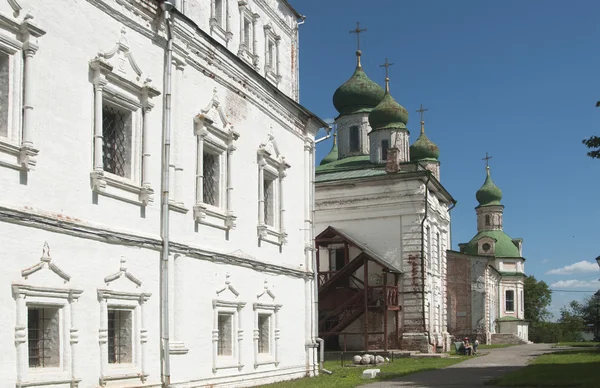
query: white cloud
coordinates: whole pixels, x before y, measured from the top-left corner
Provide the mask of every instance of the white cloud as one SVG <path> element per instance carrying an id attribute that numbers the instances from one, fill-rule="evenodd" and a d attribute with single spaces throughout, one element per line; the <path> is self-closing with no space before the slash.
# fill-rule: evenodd
<path id="1" fill-rule="evenodd" d="M 598 264 L 593 262 L 583 261 L 579 262 L 546 272 L 546 274 L 551 275 L 565 275 L 579 273 L 584 273 L 595 272 L 599 270 Z"/>
<path id="2" fill-rule="evenodd" d="M 600 282 L 597 280 L 578 280 L 572 279 L 574 280 L 563 280 L 550 284 L 550 288 L 562 289 L 569 288 L 590 288 L 594 289 L 600 286 Z"/>

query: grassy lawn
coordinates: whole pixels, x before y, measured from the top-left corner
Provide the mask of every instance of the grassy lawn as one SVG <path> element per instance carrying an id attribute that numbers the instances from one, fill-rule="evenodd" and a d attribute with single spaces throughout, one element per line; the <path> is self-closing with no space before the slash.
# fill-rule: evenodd
<path id="1" fill-rule="evenodd" d="M 586 348 L 593 347 L 599 347 L 600 343 L 596 342 L 561 342 L 554 345 L 552 346 L 555 347 L 582 347 Z"/>
<path id="2" fill-rule="evenodd" d="M 600 366 L 600 352 L 596 349 L 583 348 L 581 349 L 572 350 L 539 356 L 532 363 L 525 367 L 496 380 L 490 381 L 489 384 L 513 387 L 570 387 L 591 388 L 598 387 L 599 383 L 598 376 L 598 370 Z"/>
<path id="3" fill-rule="evenodd" d="M 438 369 L 458 363 L 467 359 L 467 357 L 461 356 L 462 357 L 444 358 L 406 358 L 396 359 L 392 362 L 386 365 L 365 367 L 341 367 L 340 361 L 330 361 L 324 363 L 324 368 L 333 372 L 332 375 L 321 374 L 315 378 L 306 378 L 262 386 L 266 388 L 337 388 L 350 388 L 377 381 L 386 380 L 422 371 Z M 381 375 L 375 379 L 363 380 L 362 375 L 363 369 L 376 368 L 381 369 Z M 349 361 L 346 365 L 352 364 Z"/>

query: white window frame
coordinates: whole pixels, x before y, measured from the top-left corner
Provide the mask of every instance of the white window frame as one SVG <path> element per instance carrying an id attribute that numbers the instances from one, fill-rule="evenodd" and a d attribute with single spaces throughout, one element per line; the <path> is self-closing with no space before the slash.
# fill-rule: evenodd
<path id="1" fill-rule="evenodd" d="M 259 56 L 257 53 L 257 42 L 256 25 L 260 15 L 252 12 L 248 5 L 248 0 L 239 0 L 238 5 L 240 17 L 240 39 L 238 52 L 238 56 L 252 66 L 258 69 L 259 63 Z M 245 44 L 245 30 L 244 25 L 246 21 L 250 23 L 250 35 L 248 38 L 249 45 Z"/>
<path id="2" fill-rule="evenodd" d="M 145 305 L 152 294 L 146 293 L 138 293 L 124 292 L 105 289 L 98 289 L 97 293 L 100 304 L 100 326 L 99 333 L 100 357 L 100 385 L 105 386 L 107 382 L 139 379 L 142 383 L 146 382 L 148 375 L 146 364 L 148 357 L 146 344 L 148 340 L 147 330 L 145 326 L 146 316 Z M 110 364 L 108 361 L 108 309 L 113 309 L 130 310 L 132 315 L 132 363 L 116 364 Z"/>
<path id="3" fill-rule="evenodd" d="M 223 9 L 221 14 L 223 19 L 220 23 L 216 16 L 217 16 L 216 7 L 216 0 L 211 0 L 210 9 L 210 22 L 209 20 L 211 35 L 218 37 L 225 45 L 232 39 L 233 33 L 231 32 L 230 21 L 229 0 L 220 0 L 222 1 L 221 5 Z"/>
<path id="4" fill-rule="evenodd" d="M 513 313 L 517 311 L 515 307 L 516 303 L 515 298 L 516 300 L 516 293 L 514 289 L 505 289 L 504 292 L 504 311 L 508 313 Z M 507 294 L 509 291 L 512 292 L 512 299 L 513 309 L 511 310 L 508 309 L 508 301 Z"/>
<path id="5" fill-rule="evenodd" d="M 114 48 L 107 52 L 101 52 L 89 63 L 93 73 L 92 82 L 94 86 L 94 133 L 93 156 L 93 169 L 90 175 L 93 192 L 143 206 L 149 205 L 153 200 L 154 191 L 149 180 L 150 157 L 148 140 L 149 136 L 149 116 L 154 105 L 150 102 L 151 98 L 158 96 L 160 92 L 152 85 L 150 78 L 144 77 L 131 52 L 125 34 L 125 29 L 122 29 L 120 38 Z M 103 119 L 103 108 L 106 101 L 132 113 L 131 164 L 130 178 L 121 177 L 104 171 L 102 155 Z"/>
<path id="6" fill-rule="evenodd" d="M 281 81 L 282 77 L 280 71 L 280 48 L 281 36 L 275 33 L 271 25 L 268 24 L 263 27 L 265 36 L 265 66 L 264 64 L 265 77 L 276 85 Z M 274 53 L 270 53 L 269 46 L 272 43 Z M 268 60 L 273 56 L 272 63 Z"/>
<path id="7" fill-rule="evenodd" d="M 260 303 L 253 303 L 254 315 L 254 332 L 253 336 L 254 342 L 254 367 L 257 368 L 261 365 L 267 365 L 272 364 L 277 367 L 279 364 L 279 346 L 280 332 L 278 320 L 278 313 L 282 305 L 278 304 Z M 269 315 L 269 353 L 259 353 L 259 315 Z"/>
<path id="8" fill-rule="evenodd" d="M 280 154 L 275 139 L 273 135 L 269 135 L 268 140 L 260 145 L 257 153 L 258 159 L 258 182 L 259 186 L 258 190 L 259 194 L 258 203 L 259 214 L 257 229 L 259 240 L 270 242 L 281 246 L 287 242 L 287 235 L 284 225 L 284 213 L 285 215 L 283 196 L 283 181 L 286 175 L 286 170 L 291 167 Z M 273 182 L 273 214 L 274 220 L 273 225 L 268 225 L 264 217 L 264 210 L 265 202 L 264 189 L 265 175 L 270 176 L 275 178 Z"/>
<path id="9" fill-rule="evenodd" d="M 34 140 L 36 133 L 36 127 L 33 120 L 33 110 L 35 102 L 33 90 L 35 86 L 32 75 L 35 70 L 34 56 L 39 48 L 37 38 L 43 36 L 46 32 L 34 24 L 31 16 L 27 14 L 21 23 L 10 17 L 0 13 L 0 51 L 8 56 L 9 64 L 9 76 L 7 131 L 7 137 L 0 136 L 0 166 L 27 172 L 35 168 L 39 151 L 34 145 Z"/>
<path id="10" fill-rule="evenodd" d="M 76 374 L 77 346 L 79 339 L 78 329 L 76 327 L 75 305 L 83 290 L 32 286 L 23 284 L 13 284 L 12 289 L 16 304 L 15 342 L 17 357 L 17 376 L 16 387 L 23 387 L 35 385 L 56 384 L 71 384 L 76 386 L 81 380 Z M 43 307 L 55 308 L 59 309 L 60 351 L 60 367 L 29 368 L 28 347 L 27 316 L 29 307 Z"/>
<path id="11" fill-rule="evenodd" d="M 232 156 L 236 148 L 234 143 L 240 136 L 230 124 L 220 105 L 217 95 L 217 90 L 215 89 L 211 100 L 207 107 L 200 112 L 194 119 L 195 124 L 196 148 L 196 198 L 193 210 L 194 218 L 197 223 L 223 229 L 228 231 L 236 227 L 236 218 L 232 206 Z M 203 158 L 205 147 L 211 152 L 219 155 L 219 206 L 214 206 L 203 202 Z"/>
<path id="12" fill-rule="evenodd" d="M 243 369 L 242 354 L 243 331 L 241 311 L 246 304 L 245 302 L 231 301 L 217 299 L 213 301 L 213 330 L 212 334 L 213 350 L 213 373 L 217 373 L 218 370 L 223 369 L 237 368 L 239 372 Z M 228 314 L 232 315 L 232 336 L 232 356 L 224 356 L 218 355 L 218 341 L 219 337 L 218 318 L 219 314 Z"/>

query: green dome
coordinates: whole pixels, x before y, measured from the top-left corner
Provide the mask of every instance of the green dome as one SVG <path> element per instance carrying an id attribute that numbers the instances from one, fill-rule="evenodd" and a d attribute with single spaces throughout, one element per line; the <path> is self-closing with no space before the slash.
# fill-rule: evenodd
<path id="1" fill-rule="evenodd" d="M 416 161 L 424 159 L 439 159 L 440 151 L 437 145 L 435 145 L 425 134 L 424 127 L 424 123 L 425 122 L 421 121 L 421 133 L 413 145 L 410 146 L 410 161 Z"/>
<path id="2" fill-rule="evenodd" d="M 389 129 L 407 129 L 406 125 L 408 121 L 408 113 L 406 109 L 394 100 L 394 99 L 389 92 L 389 80 L 386 78 L 386 90 L 385 95 L 378 105 L 373 109 L 369 115 L 369 122 L 373 131 Z"/>
<path id="3" fill-rule="evenodd" d="M 493 182 L 490 173 L 489 167 L 486 167 L 487 175 L 486 179 L 483 185 L 476 193 L 476 198 L 479 203 L 479 206 L 500 205 L 500 201 L 502 198 L 502 192 Z"/>
<path id="4" fill-rule="evenodd" d="M 495 240 L 494 256 L 499 257 L 520 257 L 519 250 L 512 240 L 507 234 L 500 230 L 489 230 L 480 232 L 466 245 L 464 253 L 478 256 L 478 241 L 484 237 L 489 237 Z"/>
<path id="5" fill-rule="evenodd" d="M 384 92 L 380 85 L 369 79 L 365 72 L 364 72 L 360 63 L 360 51 L 357 52 L 358 61 L 358 65 L 352 77 L 336 90 L 333 96 L 333 103 L 335 108 L 341 115 L 345 115 L 364 112 L 369 112 L 381 101 L 384 96 Z"/>
<path id="6" fill-rule="evenodd" d="M 320 163 L 321 166 L 338 160 L 338 148 L 336 138 L 338 133 L 334 133 L 334 136 L 333 145 L 328 155 L 325 156 Z"/>

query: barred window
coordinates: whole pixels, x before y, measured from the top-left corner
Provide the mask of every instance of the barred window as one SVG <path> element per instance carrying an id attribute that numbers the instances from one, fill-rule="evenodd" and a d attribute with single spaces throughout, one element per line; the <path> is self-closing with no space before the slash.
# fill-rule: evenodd
<path id="1" fill-rule="evenodd" d="M 233 320 L 234 314 L 218 314 L 218 356 L 231 356 L 233 353 Z"/>
<path id="2" fill-rule="evenodd" d="M 132 112 L 124 109 L 118 108 L 111 104 L 103 104 L 103 125 L 102 129 L 103 139 L 102 154 L 104 171 L 126 178 L 131 178 L 132 135 Z"/>
<path id="3" fill-rule="evenodd" d="M 203 202 L 215 206 L 219 206 L 219 165 L 219 155 L 208 152 L 203 152 Z"/>
<path id="4" fill-rule="evenodd" d="M 258 353 L 270 353 L 270 321 L 271 315 L 263 314 L 258 314 L 258 329 L 259 333 L 258 344 Z"/>
<path id="5" fill-rule="evenodd" d="M 381 141 L 381 157 L 382 161 L 387 161 L 388 155 L 389 144 L 389 140 L 385 139 Z"/>
<path id="6" fill-rule="evenodd" d="M 60 338 L 59 309 L 50 307 L 28 307 L 27 327 L 28 337 L 28 349 L 29 367 L 34 368 L 56 367 L 60 366 Z"/>
<path id="7" fill-rule="evenodd" d="M 505 307 L 506 311 L 513 312 L 514 310 L 514 290 L 506 290 L 505 293 Z"/>
<path id="8" fill-rule="evenodd" d="M 0 136 L 5 137 L 9 137 L 8 125 L 9 111 L 8 113 L 9 101 L 9 87 L 10 83 L 9 74 L 9 67 L 10 57 L 5 54 L 0 52 Z"/>
<path id="9" fill-rule="evenodd" d="M 215 8 L 215 19 L 217 20 L 217 24 L 222 27 L 224 25 L 223 20 L 224 11 L 223 8 L 223 0 L 214 0 Z"/>
<path id="10" fill-rule="evenodd" d="M 274 179 L 269 179 L 266 175 L 263 182 L 264 196 L 264 222 L 268 225 L 275 226 L 274 207 Z"/>
<path id="11" fill-rule="evenodd" d="M 108 362 L 112 364 L 132 363 L 133 359 L 132 354 L 132 311 L 128 310 L 108 309 Z"/>
<path id="12" fill-rule="evenodd" d="M 252 50 L 251 37 L 252 29 L 251 31 L 252 22 L 248 18 L 244 17 L 243 28 L 243 41 L 247 50 L 251 52 Z"/>
<path id="13" fill-rule="evenodd" d="M 360 150 L 360 134 L 358 126 L 352 126 L 351 128 L 350 126 L 349 140 L 350 152 L 355 152 Z"/>

